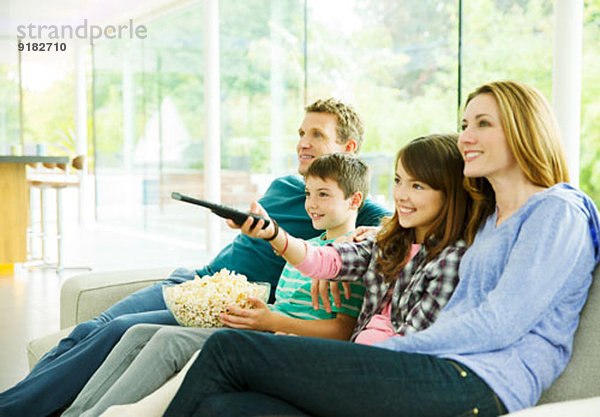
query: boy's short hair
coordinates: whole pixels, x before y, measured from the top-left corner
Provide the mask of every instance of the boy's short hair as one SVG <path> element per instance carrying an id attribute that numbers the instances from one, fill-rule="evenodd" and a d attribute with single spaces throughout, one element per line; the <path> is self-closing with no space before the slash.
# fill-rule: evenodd
<path id="1" fill-rule="evenodd" d="M 356 144 L 356 148 L 355 152 L 358 153 L 362 145 L 364 132 L 364 126 L 361 118 L 351 105 L 346 104 L 334 98 L 320 99 L 305 107 L 306 114 L 310 112 L 321 113 L 330 113 L 336 115 L 338 120 L 336 130 L 338 139 L 337 142 L 341 144 L 345 144 L 350 140 L 354 140 Z"/>
<path id="2" fill-rule="evenodd" d="M 369 190 L 369 180 L 370 182 L 369 168 L 364 162 L 352 154 L 344 153 L 334 153 L 322 155 L 315 159 L 309 167 L 304 177 L 318 177 L 324 180 L 329 179 L 335 181 L 343 192 L 346 199 L 352 196 L 353 193 L 360 191 L 363 197 L 359 208 L 362 208 Z"/>

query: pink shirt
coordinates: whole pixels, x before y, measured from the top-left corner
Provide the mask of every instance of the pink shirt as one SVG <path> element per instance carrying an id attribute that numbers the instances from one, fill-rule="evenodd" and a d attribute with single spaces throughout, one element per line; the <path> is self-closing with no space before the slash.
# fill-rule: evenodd
<path id="1" fill-rule="evenodd" d="M 326 279 L 335 277 L 339 273 L 342 262 L 341 256 L 333 247 L 327 246 L 318 249 L 310 245 L 307 245 L 307 253 L 305 259 L 295 267 L 304 275 L 314 278 Z M 396 335 L 391 322 L 391 304 L 388 302 L 382 309 L 381 313 L 374 315 L 369 322 L 363 331 L 362 330 L 357 336 L 354 342 L 369 345 L 383 341 L 391 337 Z M 420 244 L 414 244 L 411 246 L 410 259 L 416 255 L 420 248 Z"/>
<path id="2" fill-rule="evenodd" d="M 318 247 L 311 245 L 306 245 L 306 255 L 303 261 L 294 267 L 304 276 L 319 279 L 330 279 L 336 277 L 339 273 L 342 263 L 341 255 L 332 246 L 326 246 Z"/>

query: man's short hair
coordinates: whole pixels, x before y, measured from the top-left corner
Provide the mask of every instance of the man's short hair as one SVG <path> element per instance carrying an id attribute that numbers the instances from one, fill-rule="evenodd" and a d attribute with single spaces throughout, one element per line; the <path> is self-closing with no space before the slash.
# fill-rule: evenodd
<path id="1" fill-rule="evenodd" d="M 305 108 L 305 112 L 319 112 L 330 113 L 336 115 L 338 119 L 336 131 L 338 138 L 337 143 L 344 144 L 350 140 L 354 140 L 356 144 L 356 153 L 360 150 L 362 144 L 364 132 L 363 122 L 358 114 L 351 105 L 346 104 L 334 98 L 319 99 Z"/>
<path id="2" fill-rule="evenodd" d="M 362 208 L 369 190 L 369 184 L 370 178 L 368 165 L 352 154 L 338 152 L 336 153 L 322 155 L 315 159 L 309 167 L 304 177 L 317 177 L 323 180 L 331 180 L 335 181 L 343 192 L 346 199 L 352 196 L 355 192 L 360 191 L 363 196 L 360 207 Z"/>

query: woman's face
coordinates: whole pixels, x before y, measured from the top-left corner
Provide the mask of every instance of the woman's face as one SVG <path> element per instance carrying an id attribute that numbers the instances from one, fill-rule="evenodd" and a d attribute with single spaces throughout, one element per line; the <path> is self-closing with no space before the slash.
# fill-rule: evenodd
<path id="1" fill-rule="evenodd" d="M 478 95 L 471 100 L 467 106 L 462 121 L 462 132 L 459 136 L 458 145 L 465 162 L 464 175 L 468 177 L 485 177 L 491 181 L 499 177 L 509 175 L 520 170 L 516 160 L 510 149 L 501 124 L 499 109 L 495 99 L 491 94 L 484 93 Z"/>
<path id="2" fill-rule="evenodd" d="M 414 228 L 416 243 L 422 243 L 426 234 L 441 211 L 445 200 L 443 192 L 432 188 L 428 184 L 413 178 L 406 172 L 399 158 L 397 165 L 395 176 L 395 183 L 393 192 L 395 204 L 400 226 L 404 228 Z"/>

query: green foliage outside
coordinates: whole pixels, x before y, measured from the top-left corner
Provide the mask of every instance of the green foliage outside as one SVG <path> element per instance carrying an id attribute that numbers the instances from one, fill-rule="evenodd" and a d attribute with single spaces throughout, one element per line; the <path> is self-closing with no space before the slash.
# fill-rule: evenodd
<path id="1" fill-rule="evenodd" d="M 586 0 L 584 8 L 584 29 L 583 33 L 584 49 L 582 65 L 583 66 L 582 93 L 581 156 L 580 186 L 595 202 L 600 208 L 600 0 Z"/>

